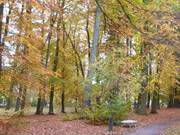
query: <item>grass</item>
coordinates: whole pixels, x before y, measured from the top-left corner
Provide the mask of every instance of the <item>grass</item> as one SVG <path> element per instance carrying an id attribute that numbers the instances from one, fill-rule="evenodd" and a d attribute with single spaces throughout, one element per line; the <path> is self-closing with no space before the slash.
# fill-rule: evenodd
<path id="1" fill-rule="evenodd" d="M 60 114 L 60 119 L 64 121 L 69 121 L 82 119 L 82 118 L 81 114 L 77 113 L 66 113 L 64 114 Z"/>
<path id="2" fill-rule="evenodd" d="M 0 108 L 0 116 L 11 116 L 16 114 L 20 112 L 16 112 L 15 114 L 14 110 L 14 106 L 13 108 L 9 110 L 5 110 L 5 108 Z M 36 107 L 27 107 L 29 106 L 25 107 L 24 111 L 24 115 L 31 115 L 35 114 L 36 110 Z M 66 107 L 65 109 L 67 110 L 64 110 L 68 113 L 74 112 L 74 108 L 72 107 Z M 44 114 L 48 114 L 48 112 L 49 108 L 47 107 L 45 107 L 44 110 Z M 55 107 L 55 111 L 54 111 L 57 115 L 60 111 L 60 110 L 56 108 Z"/>

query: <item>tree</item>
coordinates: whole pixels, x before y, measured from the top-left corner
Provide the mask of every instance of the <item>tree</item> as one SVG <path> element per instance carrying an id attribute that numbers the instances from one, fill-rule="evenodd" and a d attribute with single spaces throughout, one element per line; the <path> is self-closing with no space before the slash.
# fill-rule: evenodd
<path id="1" fill-rule="evenodd" d="M 95 63 L 96 56 L 97 52 L 99 37 L 100 27 L 101 11 L 100 7 L 97 4 L 95 16 L 94 31 L 92 46 L 90 58 L 90 61 L 88 71 L 87 78 L 90 79 L 93 74 L 91 69 L 91 65 Z M 91 102 L 90 96 L 91 94 L 91 84 L 87 84 L 85 87 L 85 106 L 90 106 Z"/>
<path id="2" fill-rule="evenodd" d="M 2 61 L 3 63 L 2 59 L 3 55 L 2 57 L 3 53 L 2 55 L 3 51 L 3 40 L 2 42 L 3 36 L 3 18 L 4 4 L 2 1 L 0 4 L 0 78 L 2 75 L 2 63 L 3 65 Z"/>

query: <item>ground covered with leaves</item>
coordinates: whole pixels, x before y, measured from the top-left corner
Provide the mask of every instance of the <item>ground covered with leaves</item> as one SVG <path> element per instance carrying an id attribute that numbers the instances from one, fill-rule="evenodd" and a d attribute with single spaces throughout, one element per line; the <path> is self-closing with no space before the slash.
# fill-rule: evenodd
<path id="1" fill-rule="evenodd" d="M 66 121 L 62 120 L 61 115 L 47 116 L 48 115 L 41 116 L 33 115 L 21 117 L 15 117 L 10 120 L 8 124 L 6 122 L 6 126 L 1 126 L 4 124 L 2 119 L 0 124 L 1 128 L 0 127 L 1 132 L 0 134 L 15 135 L 107 135 L 111 134 L 116 135 L 120 135 L 124 133 L 133 132 L 138 129 L 144 128 L 145 127 L 149 125 L 161 123 L 167 123 L 167 124 L 170 129 L 168 131 L 168 127 L 166 130 L 159 131 L 164 135 L 171 135 L 170 132 L 173 135 L 178 135 L 179 131 L 178 130 L 180 126 L 178 128 L 177 125 L 180 125 L 180 109 L 161 109 L 158 114 L 151 114 L 147 116 L 142 116 L 134 114 L 130 114 L 129 118 L 133 119 L 138 120 L 138 124 L 137 129 L 135 128 L 127 128 L 119 126 L 115 126 L 113 130 L 114 131 L 110 133 L 107 129 L 107 125 L 93 125 L 88 123 L 88 121 L 84 120 L 78 120 Z M 3 130 L 7 130 L 6 134 Z M 170 127 L 172 126 L 173 128 Z"/>
<path id="2" fill-rule="evenodd" d="M 164 131 L 162 135 L 180 135 L 180 123 L 178 123 L 174 124 L 173 126 L 171 126 Z"/>

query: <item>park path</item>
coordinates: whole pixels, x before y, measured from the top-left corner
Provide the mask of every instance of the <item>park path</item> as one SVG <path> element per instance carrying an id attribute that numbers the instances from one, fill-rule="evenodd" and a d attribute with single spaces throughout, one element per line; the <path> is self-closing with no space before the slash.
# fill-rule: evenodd
<path id="1" fill-rule="evenodd" d="M 180 124 L 180 117 L 173 117 L 168 119 L 167 119 L 159 123 L 153 124 L 147 125 L 149 126 L 142 127 L 138 129 L 136 129 L 136 130 L 129 133 L 125 133 L 124 135 L 163 135 L 163 131 L 168 128 L 172 126 L 172 125 L 179 124 Z"/>
<path id="2" fill-rule="evenodd" d="M 158 123 L 160 124 L 153 124 L 146 127 L 141 128 L 134 131 L 130 133 L 124 134 L 125 135 L 160 135 L 162 130 L 167 128 L 168 126 L 169 125 L 162 123 Z"/>

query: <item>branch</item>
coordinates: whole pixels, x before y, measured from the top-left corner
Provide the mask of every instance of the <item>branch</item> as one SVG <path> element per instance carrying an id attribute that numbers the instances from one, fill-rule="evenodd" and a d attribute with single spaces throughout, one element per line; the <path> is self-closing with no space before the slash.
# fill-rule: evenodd
<path id="1" fill-rule="evenodd" d="M 140 29 L 138 29 L 136 25 L 132 22 L 131 18 L 127 12 L 126 11 L 121 1 L 119 0 L 117 0 L 117 1 L 121 7 L 121 8 L 123 11 L 123 12 L 128 20 L 129 22 L 134 28 L 135 29 L 140 32 L 143 33 Z"/>

